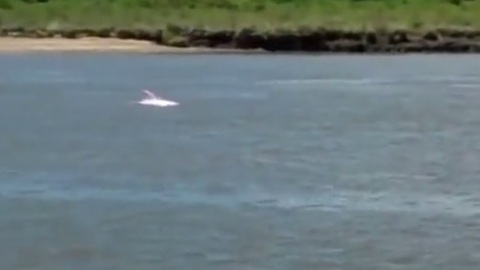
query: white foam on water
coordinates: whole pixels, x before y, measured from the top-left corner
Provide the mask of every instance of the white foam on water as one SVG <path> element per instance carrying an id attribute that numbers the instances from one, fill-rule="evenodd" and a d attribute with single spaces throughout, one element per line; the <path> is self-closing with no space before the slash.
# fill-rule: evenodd
<path id="1" fill-rule="evenodd" d="M 142 100 L 138 102 L 138 104 L 145 105 L 155 106 L 160 107 L 164 107 L 175 106 L 179 105 L 178 103 L 173 101 L 160 99 L 145 99 L 147 100 Z"/>
<path id="2" fill-rule="evenodd" d="M 159 97 L 158 97 L 151 92 L 147 90 L 143 90 L 143 91 L 146 95 L 146 97 L 138 102 L 138 104 L 151 106 L 162 107 L 166 107 L 175 106 L 179 105 L 179 103 L 174 101 L 163 99 Z"/>

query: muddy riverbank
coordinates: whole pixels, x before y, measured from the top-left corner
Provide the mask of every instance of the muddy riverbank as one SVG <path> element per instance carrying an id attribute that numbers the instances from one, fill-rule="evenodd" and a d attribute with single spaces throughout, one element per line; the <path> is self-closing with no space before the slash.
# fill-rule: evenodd
<path id="1" fill-rule="evenodd" d="M 186 52 L 251 50 L 273 52 L 313 52 L 336 53 L 397 53 L 422 52 L 475 53 L 480 52 L 480 31 L 472 30 L 455 30 L 441 29 L 423 32 L 398 30 L 386 31 L 354 31 L 323 29 L 308 29 L 267 31 L 258 31 L 251 29 L 245 29 L 237 31 L 227 30 L 218 30 L 212 31 L 201 29 L 170 27 L 165 29 L 153 30 L 129 30 L 108 28 L 95 30 L 82 29 L 64 30 L 55 30 L 14 28 L 1 30 L 0 50 L 25 50 L 39 48 L 73 50 L 122 50 L 155 52 L 159 51 Z M 22 47 L 17 43 L 27 39 L 39 39 L 34 42 L 24 42 Z M 61 44 L 78 44 L 75 46 L 60 46 Z M 53 38 L 59 42 L 46 41 Z M 78 40 L 75 42 L 69 42 L 65 40 Z"/>

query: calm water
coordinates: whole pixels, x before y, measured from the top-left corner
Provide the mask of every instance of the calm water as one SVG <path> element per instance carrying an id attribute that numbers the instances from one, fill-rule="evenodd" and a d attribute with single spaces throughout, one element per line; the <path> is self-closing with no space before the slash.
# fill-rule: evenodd
<path id="1" fill-rule="evenodd" d="M 419 269 L 472 270 L 480 265 L 480 74 L 480 56 L 206 56 L 168 56 L 104 54 L 13 54 L 0 57 L 0 269 L 243 269 Z M 179 107 L 157 108 L 137 105 L 143 88 L 151 89 L 162 96 L 181 102 Z"/>

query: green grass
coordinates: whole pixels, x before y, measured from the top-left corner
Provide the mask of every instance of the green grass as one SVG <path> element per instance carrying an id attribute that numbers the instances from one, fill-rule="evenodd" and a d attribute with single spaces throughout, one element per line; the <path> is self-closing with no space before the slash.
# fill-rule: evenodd
<path id="1" fill-rule="evenodd" d="M 0 22 L 3 27 L 21 26 L 31 28 L 97 28 L 104 27 L 157 29 L 169 24 L 214 29 L 235 29 L 250 27 L 266 30 L 278 28 L 318 27 L 355 30 L 368 29 L 426 29 L 443 27 L 456 28 L 471 28 L 480 29 L 480 0 L 282 0 L 87 0 L 0 0 Z"/>

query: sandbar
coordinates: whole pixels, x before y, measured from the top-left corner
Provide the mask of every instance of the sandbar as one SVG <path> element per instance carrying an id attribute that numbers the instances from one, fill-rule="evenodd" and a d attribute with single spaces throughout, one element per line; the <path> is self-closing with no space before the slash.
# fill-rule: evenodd
<path id="1" fill-rule="evenodd" d="M 239 50 L 229 49 L 219 49 L 194 47 L 186 48 L 172 47 L 153 43 L 149 41 L 108 38 L 103 38 L 89 37 L 73 39 L 61 38 L 35 38 L 13 37 L 0 37 L 0 53 L 39 52 L 125 52 L 148 53 L 191 53 L 214 52 L 234 52 Z"/>

